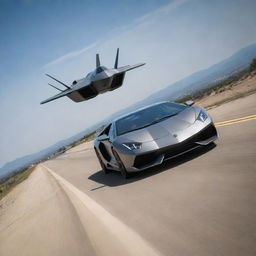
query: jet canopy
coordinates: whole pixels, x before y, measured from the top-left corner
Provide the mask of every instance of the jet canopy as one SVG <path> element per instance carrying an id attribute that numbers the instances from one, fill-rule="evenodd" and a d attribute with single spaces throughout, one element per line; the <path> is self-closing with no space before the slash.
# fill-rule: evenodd
<path id="1" fill-rule="evenodd" d="M 98 67 L 97 67 L 95 71 L 96 73 L 97 74 L 105 70 L 106 70 L 108 69 L 104 66 L 100 66 Z"/>

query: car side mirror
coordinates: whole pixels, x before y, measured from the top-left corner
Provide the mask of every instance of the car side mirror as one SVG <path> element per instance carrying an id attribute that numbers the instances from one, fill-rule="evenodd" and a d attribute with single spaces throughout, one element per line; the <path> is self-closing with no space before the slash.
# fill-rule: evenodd
<path id="1" fill-rule="evenodd" d="M 194 101 L 190 100 L 189 100 L 184 103 L 186 106 L 190 106 L 194 105 Z"/>
<path id="2" fill-rule="evenodd" d="M 108 135 L 104 134 L 99 137 L 98 138 L 99 141 L 105 141 L 110 139 Z"/>

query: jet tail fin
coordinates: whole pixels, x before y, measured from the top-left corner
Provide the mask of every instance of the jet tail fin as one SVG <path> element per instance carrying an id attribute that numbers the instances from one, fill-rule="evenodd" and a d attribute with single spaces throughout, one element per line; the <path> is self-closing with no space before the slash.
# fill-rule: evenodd
<path id="1" fill-rule="evenodd" d="M 118 64 L 119 52 L 119 48 L 117 48 L 116 58 L 115 61 L 114 68 L 117 69 L 118 68 Z"/>
<path id="2" fill-rule="evenodd" d="M 99 54 L 96 54 L 96 68 L 100 66 L 100 61 Z"/>

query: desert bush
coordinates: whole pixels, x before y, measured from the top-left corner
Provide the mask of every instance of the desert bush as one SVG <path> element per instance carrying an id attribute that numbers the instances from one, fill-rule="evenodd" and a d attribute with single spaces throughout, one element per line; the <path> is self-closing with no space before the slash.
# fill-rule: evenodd
<path id="1" fill-rule="evenodd" d="M 256 70 L 256 58 L 254 58 L 251 63 L 250 66 L 250 70 L 251 72 L 255 70 Z"/>

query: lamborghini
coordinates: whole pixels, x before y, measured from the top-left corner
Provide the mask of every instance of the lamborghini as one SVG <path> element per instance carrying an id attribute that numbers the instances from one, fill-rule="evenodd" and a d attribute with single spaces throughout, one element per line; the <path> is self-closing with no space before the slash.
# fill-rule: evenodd
<path id="1" fill-rule="evenodd" d="M 160 165 L 164 161 L 179 156 L 199 147 L 203 147 L 214 142 L 218 138 L 218 134 L 212 119 L 204 108 L 197 106 L 193 106 L 194 101 L 189 101 L 184 104 L 180 104 L 169 102 L 163 102 L 151 105 L 138 110 L 116 119 L 109 124 L 99 133 L 94 142 L 94 148 L 98 159 L 102 169 L 107 175 L 111 170 L 120 171 L 124 178 L 128 178 L 132 173 L 144 170 L 154 166 Z"/>

